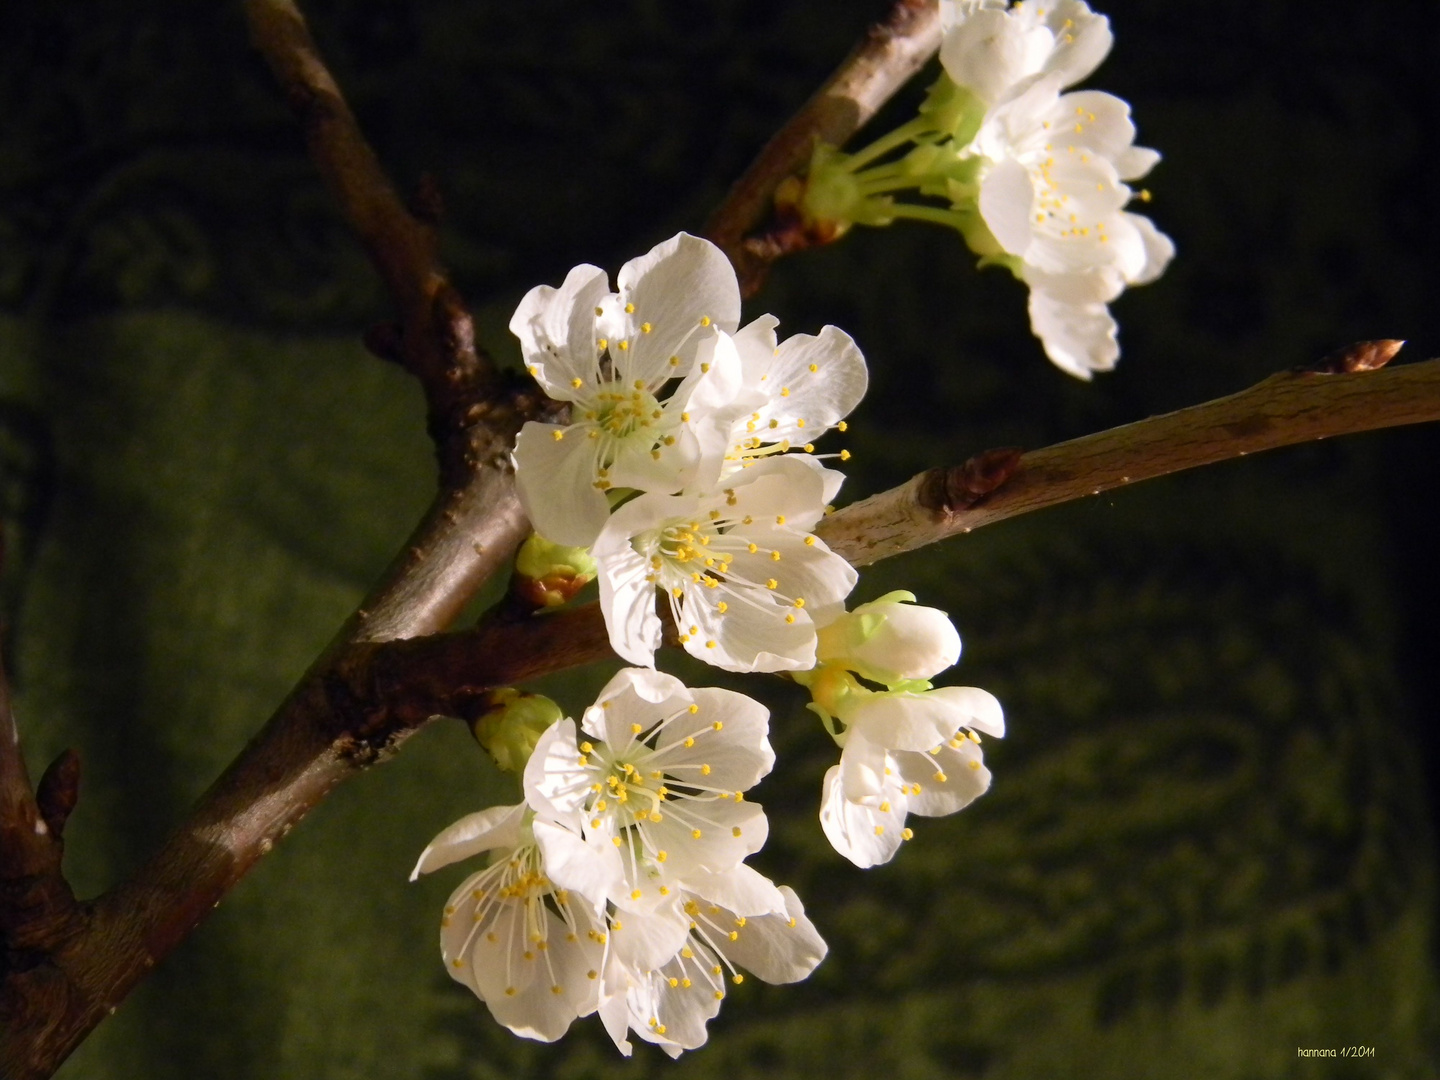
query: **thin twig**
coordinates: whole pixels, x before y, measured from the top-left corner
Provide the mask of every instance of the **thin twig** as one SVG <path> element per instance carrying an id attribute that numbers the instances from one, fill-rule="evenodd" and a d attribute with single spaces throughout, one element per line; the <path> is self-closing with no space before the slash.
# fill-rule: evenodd
<path id="1" fill-rule="evenodd" d="M 1240 393 L 1026 454 L 1009 480 L 971 508 L 944 505 L 945 482 L 931 469 L 896 488 L 851 505 L 824 519 L 817 531 L 830 547 L 858 567 L 1011 517 L 1145 480 L 1266 450 L 1346 434 L 1440 419 L 1440 359 L 1383 370 L 1338 374 L 1286 372 L 1271 377 Z"/>
<path id="2" fill-rule="evenodd" d="M 736 268 L 745 297 L 758 291 L 769 265 L 780 252 L 747 248 L 745 237 L 765 222 L 778 184 L 806 167 L 817 139 L 838 147 L 847 141 L 937 52 L 941 39 L 938 8 L 934 0 L 896 0 L 886 18 L 872 26 L 834 73 L 768 142 L 707 222 L 704 234 L 724 250 Z"/>
<path id="3" fill-rule="evenodd" d="M 902 486 L 845 508 L 822 520 L 816 531 L 832 549 L 858 567 L 1016 516 L 1133 483 L 1266 450 L 1356 432 L 1440 420 L 1440 359 L 1390 370 L 1331 375 L 1290 372 L 1276 375 L 1241 393 L 1022 455 L 1010 450 L 985 452 L 958 467 L 927 470 Z M 422 639 L 381 644 L 356 664 L 350 675 L 356 689 L 384 702 L 391 723 L 436 713 L 461 714 L 466 702 L 488 687 L 517 683 L 586 663 L 614 659 L 599 606 L 594 603 L 529 620 Z"/>

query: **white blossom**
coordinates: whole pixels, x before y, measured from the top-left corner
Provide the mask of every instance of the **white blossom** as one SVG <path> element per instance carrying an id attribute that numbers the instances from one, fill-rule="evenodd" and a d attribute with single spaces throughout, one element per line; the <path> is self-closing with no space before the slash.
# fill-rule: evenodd
<path id="1" fill-rule="evenodd" d="M 447 971 L 484 1001 L 495 1019 L 517 1035 L 547 1042 L 560 1038 L 575 1018 L 594 1012 L 600 1002 L 600 972 L 604 964 L 604 944 L 598 930 L 601 920 L 587 900 L 552 884 L 537 837 L 560 829 L 536 819 L 524 803 L 493 808 L 466 816 L 440 833 L 423 852 L 410 879 L 473 855 L 491 852 L 488 866 L 465 879 L 448 900 L 442 917 L 441 950 Z"/>
<path id="2" fill-rule="evenodd" d="M 853 568 L 812 533 L 834 485 L 828 470 L 807 466 L 803 460 L 787 455 L 756 462 L 711 491 L 675 496 L 648 494 L 637 497 L 613 513 L 592 548 L 599 567 L 600 599 L 613 649 L 630 662 L 653 665 L 653 652 L 661 643 L 662 623 L 655 609 L 655 589 L 665 593 L 683 647 L 697 658 L 730 671 L 805 670 L 815 663 L 816 627 L 840 613 L 857 576 Z"/>
<path id="3" fill-rule="evenodd" d="M 901 691 L 856 694 L 845 702 L 836 717 L 846 724 L 840 763 L 828 771 L 823 783 L 820 819 L 825 834 L 837 851 L 861 868 L 887 862 L 912 831 L 905 826 L 906 815 L 943 816 L 965 807 L 989 787 L 990 774 L 983 764 L 977 731 L 1000 738 L 1004 733 L 1003 715 L 998 701 L 985 691 L 971 687 L 945 687 L 921 692 Z"/>
<path id="4" fill-rule="evenodd" d="M 740 865 L 680 893 L 676 905 L 687 929 L 682 944 L 663 963 L 649 969 L 612 960 L 606 969 L 600 1016 L 617 1047 L 628 1056 L 632 1049 L 626 1036 L 630 1030 L 674 1056 L 705 1043 L 707 1021 L 716 1015 L 727 992 L 727 984 L 743 983 L 746 971 L 771 984 L 792 983 L 808 977 L 828 951 L 792 889 L 776 886 L 748 866 Z"/>
<path id="5" fill-rule="evenodd" d="M 542 737 L 527 766 L 524 779 L 527 802 L 560 827 L 539 837 L 553 881 L 588 898 L 601 911 L 607 902 L 626 912 L 655 913 L 676 899 L 686 884 L 732 870 L 763 844 L 769 826 L 759 805 L 744 800 L 744 792 L 770 771 L 775 757 L 768 741 L 768 710 L 743 694 L 716 688 L 690 689 L 669 674 L 632 667 L 617 673 L 583 717 L 579 734 L 572 720 L 561 720 Z"/>
<path id="6" fill-rule="evenodd" d="M 1021 92 L 1037 78 L 1053 76 L 1061 88 L 1076 84 L 1094 71 L 1106 56 L 1113 41 L 1107 18 L 1094 12 L 1080 0 L 1022 0 L 1007 8 L 1007 0 L 940 0 L 943 38 L 939 57 L 948 77 L 989 106 Z"/>
<path id="7" fill-rule="evenodd" d="M 1173 244 L 1145 217 L 1125 210 L 1135 193 L 1125 182 L 1143 177 L 1159 159 L 1155 151 L 1133 145 L 1135 133 L 1126 102 L 1095 90 L 1060 94 L 1060 79 L 1051 74 L 991 111 L 966 154 L 980 159 L 978 205 L 985 227 L 1031 289 L 1031 325 L 1053 363 L 1081 379 L 1113 367 L 1118 356 L 1115 324 L 1106 307 L 1126 286 L 1148 283 L 1160 275 L 1175 252 Z"/>
<path id="8" fill-rule="evenodd" d="M 816 441 L 834 426 L 844 429 L 844 419 L 865 395 L 868 377 L 863 355 L 850 337 L 834 326 L 825 326 L 819 335 L 794 335 L 777 344 L 777 319 L 765 314 L 716 344 L 716 357 L 733 345 L 735 374 L 714 380 L 694 396 L 697 429 L 702 447 L 702 460 L 697 472 L 697 486 L 715 486 L 770 455 L 795 451 L 813 455 Z M 840 474 L 830 472 L 835 488 L 824 495 L 827 503 L 838 488 Z M 814 457 L 800 458 L 815 463 Z"/>
<path id="9" fill-rule="evenodd" d="M 741 301 L 734 272 L 727 258 L 710 242 L 682 233 L 625 264 L 617 278 L 618 291 L 611 294 L 604 270 L 584 264 L 571 270 L 560 289 L 539 285 L 525 296 L 511 320 L 510 329 L 519 337 L 526 366 L 550 398 L 571 403 L 570 424 L 526 423 L 517 439 L 514 456 L 519 497 L 537 532 L 561 545 L 584 547 L 592 543 L 609 514 L 609 489 L 676 492 L 693 476 L 700 450 L 687 413 L 688 400 L 709 372 L 702 350 L 713 347 L 714 332 L 735 330 Z"/>

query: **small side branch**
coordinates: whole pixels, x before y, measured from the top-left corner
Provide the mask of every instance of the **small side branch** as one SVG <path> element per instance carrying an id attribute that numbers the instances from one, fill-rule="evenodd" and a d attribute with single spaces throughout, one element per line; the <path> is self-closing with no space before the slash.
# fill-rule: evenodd
<path id="1" fill-rule="evenodd" d="M 946 502 L 950 469 L 929 470 L 896 488 L 850 505 L 823 520 L 816 531 L 830 546 L 858 567 L 1011 517 L 1145 480 L 1266 450 L 1349 433 L 1440 420 L 1440 360 L 1433 360 L 1386 370 L 1356 369 L 1350 373 L 1282 372 L 1234 395 L 1025 454 L 1007 481 L 970 506 Z"/>
<path id="2" fill-rule="evenodd" d="M 737 181 L 706 224 L 705 234 L 726 252 L 737 270 L 744 296 L 757 292 L 772 261 L 786 251 L 773 245 L 745 243 L 747 235 L 764 224 L 780 182 L 804 169 L 818 140 L 838 147 L 850 139 L 938 50 L 941 40 L 938 6 L 933 0 L 896 0 L 886 18 L 870 27 L 867 33 L 827 81 L 770 140 L 753 163 Z"/>
<path id="3" fill-rule="evenodd" d="M 301 12 L 292 0 L 246 0 L 245 8 L 253 42 L 271 68 L 300 123 L 312 159 L 346 219 L 366 249 L 397 305 L 398 326 L 378 328 L 366 337 L 373 350 L 404 365 L 422 382 L 429 409 L 429 423 L 447 479 L 464 474 L 466 450 L 461 436 L 475 422 L 474 408 L 495 395 L 495 371 L 476 343 L 472 318 L 439 262 L 436 229 L 429 213 L 424 221 L 409 210 L 386 175 L 341 92 L 321 58 Z M 438 207 L 438 199 L 431 194 L 423 202 Z"/>

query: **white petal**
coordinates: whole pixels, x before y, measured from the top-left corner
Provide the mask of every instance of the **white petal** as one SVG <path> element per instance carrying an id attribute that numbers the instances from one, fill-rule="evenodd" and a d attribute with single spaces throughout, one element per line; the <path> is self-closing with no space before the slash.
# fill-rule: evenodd
<path id="1" fill-rule="evenodd" d="M 606 902 L 624 890 L 624 868 L 618 850 L 603 837 L 582 837 L 567 829 L 539 818 L 534 822 L 535 838 L 543 853 L 546 876 L 557 886 L 579 894 L 598 911 L 605 909 Z"/>
<path id="2" fill-rule="evenodd" d="M 668 716 L 686 707 L 694 700 L 691 692 L 677 677 L 649 668 L 626 668 L 616 673 L 597 696 L 596 704 L 586 711 L 584 725 L 586 731 L 605 741 L 613 752 L 624 753 L 631 744 Z M 641 726 L 639 733 L 633 729 L 634 724 Z"/>
<path id="3" fill-rule="evenodd" d="M 1032 288 L 1028 299 L 1032 331 L 1041 341 L 1047 355 L 1058 367 L 1079 378 L 1089 380 L 1095 371 L 1107 371 L 1113 369 L 1118 358 L 1117 326 L 1104 303 L 1068 304 L 1043 291 Z"/>
<path id="4" fill-rule="evenodd" d="M 1034 200 L 1034 190 L 1029 171 L 1018 161 L 1008 158 L 997 163 L 981 182 L 979 206 L 986 225 L 1007 253 L 1024 256 L 1032 241 L 1032 207 Z"/>
<path id="5" fill-rule="evenodd" d="M 1125 181 L 1140 179 L 1149 173 L 1162 157 L 1158 152 L 1149 148 L 1130 146 L 1115 157 L 1114 162 L 1118 177 Z"/>
<path id="6" fill-rule="evenodd" d="M 1098 67 L 1110 50 L 1113 38 L 1107 17 L 1093 13 L 1087 5 L 1079 0 L 1060 0 L 1047 6 L 1046 20 L 1055 35 L 1056 43 L 1055 51 L 1047 61 L 1043 70 L 1058 76 L 1064 86 L 1072 85 L 1084 79 Z"/>
<path id="7" fill-rule="evenodd" d="M 720 906 L 732 915 L 750 918 L 787 912 L 785 896 L 770 880 L 743 862 L 723 873 L 698 873 L 686 876 L 686 889 L 711 904 Z"/>
<path id="8" fill-rule="evenodd" d="M 661 644 L 662 626 L 655 609 L 655 584 L 646 578 L 652 572 L 647 557 L 636 551 L 631 542 L 631 537 L 646 529 L 657 527 L 665 520 L 650 512 L 653 500 L 670 500 L 667 496 L 643 495 L 613 513 L 594 543 L 592 553 L 597 562 L 601 605 L 612 646 L 619 655 L 633 663 L 653 666 L 655 649 Z"/>
<path id="9" fill-rule="evenodd" d="M 1144 244 L 1145 258 L 1143 267 L 1128 280 L 1133 285 L 1147 284 L 1160 276 L 1175 253 L 1173 241 L 1155 227 L 1148 217 L 1130 213 L 1126 213 L 1121 216 L 1130 222 L 1137 230 Z"/>
<path id="10" fill-rule="evenodd" d="M 850 730 L 841 754 L 840 768 L 842 793 L 850 801 L 872 800 L 878 803 L 898 794 L 899 779 L 892 768 L 886 746 L 879 742 L 866 737 L 866 727 L 858 725 Z"/>
<path id="11" fill-rule="evenodd" d="M 948 815 L 963 808 L 988 789 L 991 778 L 990 772 L 984 767 L 979 746 L 972 740 L 962 739 L 958 749 L 946 742 L 938 754 L 907 752 L 899 752 L 894 756 L 901 781 L 912 786 L 908 802 L 908 812 L 929 817 Z M 915 785 L 921 787 L 918 795 L 912 791 Z"/>
<path id="12" fill-rule="evenodd" d="M 749 917 L 734 940 L 717 941 L 717 945 L 733 965 L 746 969 L 764 981 L 773 984 L 793 983 L 806 978 L 824 958 L 829 949 L 804 912 L 803 906 L 792 889 L 782 885 L 778 890 L 785 904 L 783 913 Z"/>
<path id="13" fill-rule="evenodd" d="M 599 268 L 583 264 L 572 269 L 559 290 L 540 285 L 526 294 L 510 321 L 510 329 L 520 340 L 525 361 L 548 396 L 558 400 L 574 400 L 577 392 L 572 380 L 579 377 L 583 383 L 593 383 L 596 370 L 595 321 L 594 309 L 608 292 L 606 276 Z"/>
<path id="14" fill-rule="evenodd" d="M 727 257 L 711 242 L 682 232 L 655 247 L 646 255 L 626 263 L 618 277 L 620 299 L 635 306 L 631 315 L 632 335 L 627 357 L 616 364 L 627 380 L 638 379 L 648 382 L 688 372 L 702 334 L 702 319 L 709 319 L 709 325 L 727 332 L 735 330 L 740 312 L 740 295 L 735 273 Z M 680 357 L 678 369 L 668 362 L 672 356 Z M 648 323 L 652 329 L 647 333 L 638 329 Z"/>
<path id="15" fill-rule="evenodd" d="M 947 691 L 955 687 L 923 692 L 883 692 L 864 697 L 843 710 L 840 718 L 870 741 L 891 750 L 927 750 L 952 738 L 969 717 Z"/>
<path id="16" fill-rule="evenodd" d="M 818 336 L 796 335 L 786 339 L 772 355 L 770 363 L 758 378 L 747 378 L 748 385 L 764 389 L 768 402 L 758 410 L 755 435 L 768 445 L 788 440 L 797 446 L 814 441 L 851 412 L 862 398 L 868 385 L 868 374 L 862 354 L 851 338 L 834 326 L 825 326 Z M 740 435 L 748 434 L 742 426 Z"/>
<path id="17" fill-rule="evenodd" d="M 648 760 L 647 767 L 663 768 L 667 774 L 682 780 L 699 780 L 703 766 L 706 785 L 732 791 L 746 791 L 771 771 L 776 757 L 768 740 L 769 711 L 758 702 L 740 693 L 720 688 L 698 688 L 690 692 L 697 709 L 693 714 L 687 711 L 666 725 L 659 737 L 657 752 Z"/>
<path id="18" fill-rule="evenodd" d="M 482 852 L 500 848 L 516 847 L 519 843 L 526 805 L 522 803 L 512 806 L 498 806 L 465 816 L 440 832 L 424 850 L 410 876 L 410 880 L 416 880 L 420 874 L 427 873 Z"/>
<path id="19" fill-rule="evenodd" d="M 1033 51 L 1026 39 L 1035 33 L 1003 11 L 989 9 L 977 11 L 945 34 L 940 51 L 940 59 L 947 75 L 957 84 L 970 90 L 987 103 L 993 103 L 1006 94 L 1027 72 L 1026 57 Z"/>
<path id="20" fill-rule="evenodd" d="M 633 971 L 648 972 L 663 966 L 680 951 L 689 934 L 689 919 L 680 911 L 678 893 L 671 901 L 643 915 L 629 911 L 617 911 L 612 918 L 609 932 L 610 946 L 621 962 Z"/>
<path id="21" fill-rule="evenodd" d="M 864 868 L 888 862 L 903 841 L 904 813 L 882 812 L 876 807 L 847 801 L 841 789 L 840 766 L 831 766 L 824 779 L 820 818 L 822 829 L 834 848 L 858 867 Z"/>
<path id="22" fill-rule="evenodd" d="M 666 874 L 672 882 L 683 885 L 689 874 L 697 872 L 717 873 L 731 870 L 746 857 L 761 849 L 768 835 L 768 822 L 760 806 L 750 802 L 719 799 L 713 801 L 677 799 L 666 802 L 662 822 L 647 824 L 646 829 L 655 847 L 667 851 Z"/>
<path id="23" fill-rule="evenodd" d="M 542 733 L 524 769 L 523 782 L 526 801 L 539 814 L 561 822 L 578 821 L 578 812 L 585 802 L 592 779 L 592 770 L 581 763 L 574 721 L 564 717 Z"/>
<path id="24" fill-rule="evenodd" d="M 565 546 L 586 547 L 594 542 L 609 515 L 609 504 L 602 491 L 594 487 L 596 476 L 596 453 L 593 441 L 586 438 L 584 431 L 531 421 L 525 424 L 517 438 L 514 453 L 517 491 L 523 508 L 537 531 L 548 540 Z M 560 440 L 553 438 L 556 431 L 563 432 Z"/>

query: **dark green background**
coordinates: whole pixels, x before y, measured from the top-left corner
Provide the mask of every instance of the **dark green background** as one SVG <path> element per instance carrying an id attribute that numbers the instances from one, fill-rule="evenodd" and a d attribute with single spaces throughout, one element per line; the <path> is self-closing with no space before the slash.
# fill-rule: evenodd
<path id="1" fill-rule="evenodd" d="M 1012 734 L 986 746 L 995 788 L 965 814 L 929 823 L 891 866 L 861 873 L 828 852 L 815 819 L 819 779 L 835 750 L 779 682 L 724 680 L 769 697 L 781 767 L 756 793 L 772 813 L 772 840 L 756 863 L 799 889 L 833 953 L 804 986 L 732 993 L 707 1048 L 673 1065 L 646 1047 L 625 1064 L 590 1020 L 552 1049 L 513 1039 L 441 970 L 436 910 L 462 871 L 407 886 L 408 867 L 430 836 L 459 815 L 510 795 L 457 723 L 439 723 L 318 809 L 60 1071 L 67 1080 L 587 1076 L 1434 1077 L 1440 1045 L 1433 938 L 1435 853 L 1427 779 L 1436 769 L 1437 434 L 1420 428 L 1297 448 L 1024 518 L 866 571 L 858 598 L 905 586 L 953 614 L 967 647 L 955 677 L 1000 695 Z M 32 769 L 75 745 L 86 770 L 66 863 L 80 891 L 93 894 L 136 865 L 263 720 L 402 540 L 431 491 L 419 395 L 400 373 L 363 353 L 358 332 L 386 315 L 385 298 L 306 162 L 296 129 L 247 42 L 237 4 L 8 4 L 0 14 L 0 500 L 5 518 L 7 643 Z M 1107 3 L 1119 44 L 1092 84 L 1133 102 L 1143 142 L 1163 151 L 1150 211 L 1180 250 L 1165 278 L 1117 303 L 1124 353 L 1119 372 L 1084 386 L 1053 370 L 1026 331 L 1023 290 L 998 271 L 979 275 L 956 237 L 919 225 L 869 232 L 783 263 L 747 315 L 773 311 L 790 333 L 842 325 L 867 353 L 874 387 L 849 432 L 851 498 L 998 444 L 1041 445 L 1232 391 L 1357 339 L 1407 336 L 1414 359 L 1437 351 L 1434 179 L 1421 162 L 1436 140 L 1434 5 L 1160 4 Z M 312 1 L 305 10 L 380 154 L 405 188 L 432 172 L 447 201 L 446 256 L 497 354 L 518 360 L 504 325 L 522 291 L 585 260 L 613 268 L 681 227 L 695 229 L 767 135 L 836 63 L 882 3 L 620 2 L 613 4 Z M 1296 1046 L 1374 1045 L 1364 1063 L 1298 1061 Z M 554 680 L 547 690 L 576 710 L 609 669 Z"/>

